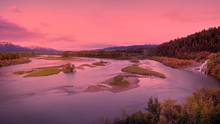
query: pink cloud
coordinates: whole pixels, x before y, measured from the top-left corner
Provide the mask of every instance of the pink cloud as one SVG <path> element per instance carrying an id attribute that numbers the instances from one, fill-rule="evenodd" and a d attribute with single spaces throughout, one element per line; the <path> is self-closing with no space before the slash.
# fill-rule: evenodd
<path id="1" fill-rule="evenodd" d="M 0 40 L 15 40 L 28 39 L 39 36 L 40 34 L 33 32 L 30 31 L 23 27 L 9 21 L 0 17 Z"/>
<path id="2" fill-rule="evenodd" d="M 15 13 L 22 13 L 22 10 L 16 6 L 13 6 L 9 7 L 9 9 L 10 10 Z"/>

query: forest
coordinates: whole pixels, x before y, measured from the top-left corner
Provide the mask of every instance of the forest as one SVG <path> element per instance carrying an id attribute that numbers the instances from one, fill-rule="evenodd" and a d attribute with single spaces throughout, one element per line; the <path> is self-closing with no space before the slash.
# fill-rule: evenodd
<path id="1" fill-rule="evenodd" d="M 205 52 L 210 52 L 215 53 L 220 51 L 220 27 L 216 27 L 218 28 L 209 28 L 208 30 L 204 30 L 200 32 L 195 33 L 187 36 L 188 37 L 179 38 L 172 40 L 166 43 L 164 43 L 160 45 L 156 48 L 156 54 L 160 56 L 164 56 L 180 58 L 185 59 L 193 59 L 196 55 L 197 53 L 207 51 Z"/>
<path id="2" fill-rule="evenodd" d="M 19 64 L 27 63 L 31 61 L 30 60 L 29 57 L 33 57 L 35 54 L 31 52 L 0 52 L 0 67 L 5 66 Z"/>

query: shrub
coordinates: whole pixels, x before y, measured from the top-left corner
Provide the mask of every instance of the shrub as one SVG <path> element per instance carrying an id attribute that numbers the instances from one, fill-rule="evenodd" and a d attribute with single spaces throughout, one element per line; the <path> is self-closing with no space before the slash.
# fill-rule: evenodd
<path id="1" fill-rule="evenodd" d="M 206 73 L 211 76 L 215 78 L 220 81 L 220 53 L 216 54 L 211 55 L 209 60 L 208 61 Z"/>
<path id="2" fill-rule="evenodd" d="M 63 68 L 63 72 L 66 73 L 70 73 L 74 72 L 75 66 L 70 64 L 69 62 L 68 64 L 64 65 Z"/>
<path id="3" fill-rule="evenodd" d="M 160 119 L 161 105 L 157 98 L 153 98 L 151 97 L 148 101 L 146 110 L 149 112 L 149 116 L 151 117 L 151 123 L 155 124 L 158 123 L 159 119 Z"/>
<path id="4" fill-rule="evenodd" d="M 170 100 L 166 100 L 160 103 L 156 98 L 150 98 L 148 102 L 146 112 L 138 112 L 126 117 L 125 119 L 121 119 L 120 121 L 114 121 L 117 122 L 113 124 L 220 124 L 220 93 L 220 89 L 200 89 L 191 96 L 191 97 L 187 98 L 186 102 L 182 104 L 177 104 L 176 101 Z"/>

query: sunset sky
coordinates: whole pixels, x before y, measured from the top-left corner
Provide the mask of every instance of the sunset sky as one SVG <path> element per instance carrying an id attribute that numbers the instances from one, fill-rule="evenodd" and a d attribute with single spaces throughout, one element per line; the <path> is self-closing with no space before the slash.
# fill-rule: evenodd
<path id="1" fill-rule="evenodd" d="M 209 27 L 220 26 L 220 0 L 0 0 L 0 41 L 12 42 L 16 44 L 27 46 L 39 46 L 59 49 L 62 50 L 75 50 L 101 48 L 111 46 L 122 45 L 145 44 L 157 44 L 198 31 L 209 28 Z"/>

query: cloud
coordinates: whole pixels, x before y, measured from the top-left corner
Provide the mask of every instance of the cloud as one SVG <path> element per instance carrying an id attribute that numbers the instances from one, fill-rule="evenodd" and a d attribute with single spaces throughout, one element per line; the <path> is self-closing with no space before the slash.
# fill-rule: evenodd
<path id="1" fill-rule="evenodd" d="M 9 9 L 13 12 L 18 13 L 22 13 L 22 10 L 16 6 L 11 6 Z"/>
<path id="2" fill-rule="evenodd" d="M 112 47 L 116 45 L 109 43 L 92 43 L 90 44 L 83 44 L 82 47 L 84 47 L 86 49 L 97 49 L 101 48 Z"/>
<path id="3" fill-rule="evenodd" d="M 15 40 L 30 39 L 32 38 L 41 36 L 43 34 L 32 32 L 23 27 L 9 21 L 5 19 L 3 19 L 0 15 L 0 40 Z"/>
<path id="4" fill-rule="evenodd" d="M 48 40 L 51 41 L 65 42 L 70 42 L 77 41 L 75 39 L 69 36 L 56 36 L 54 37 L 49 37 Z"/>

